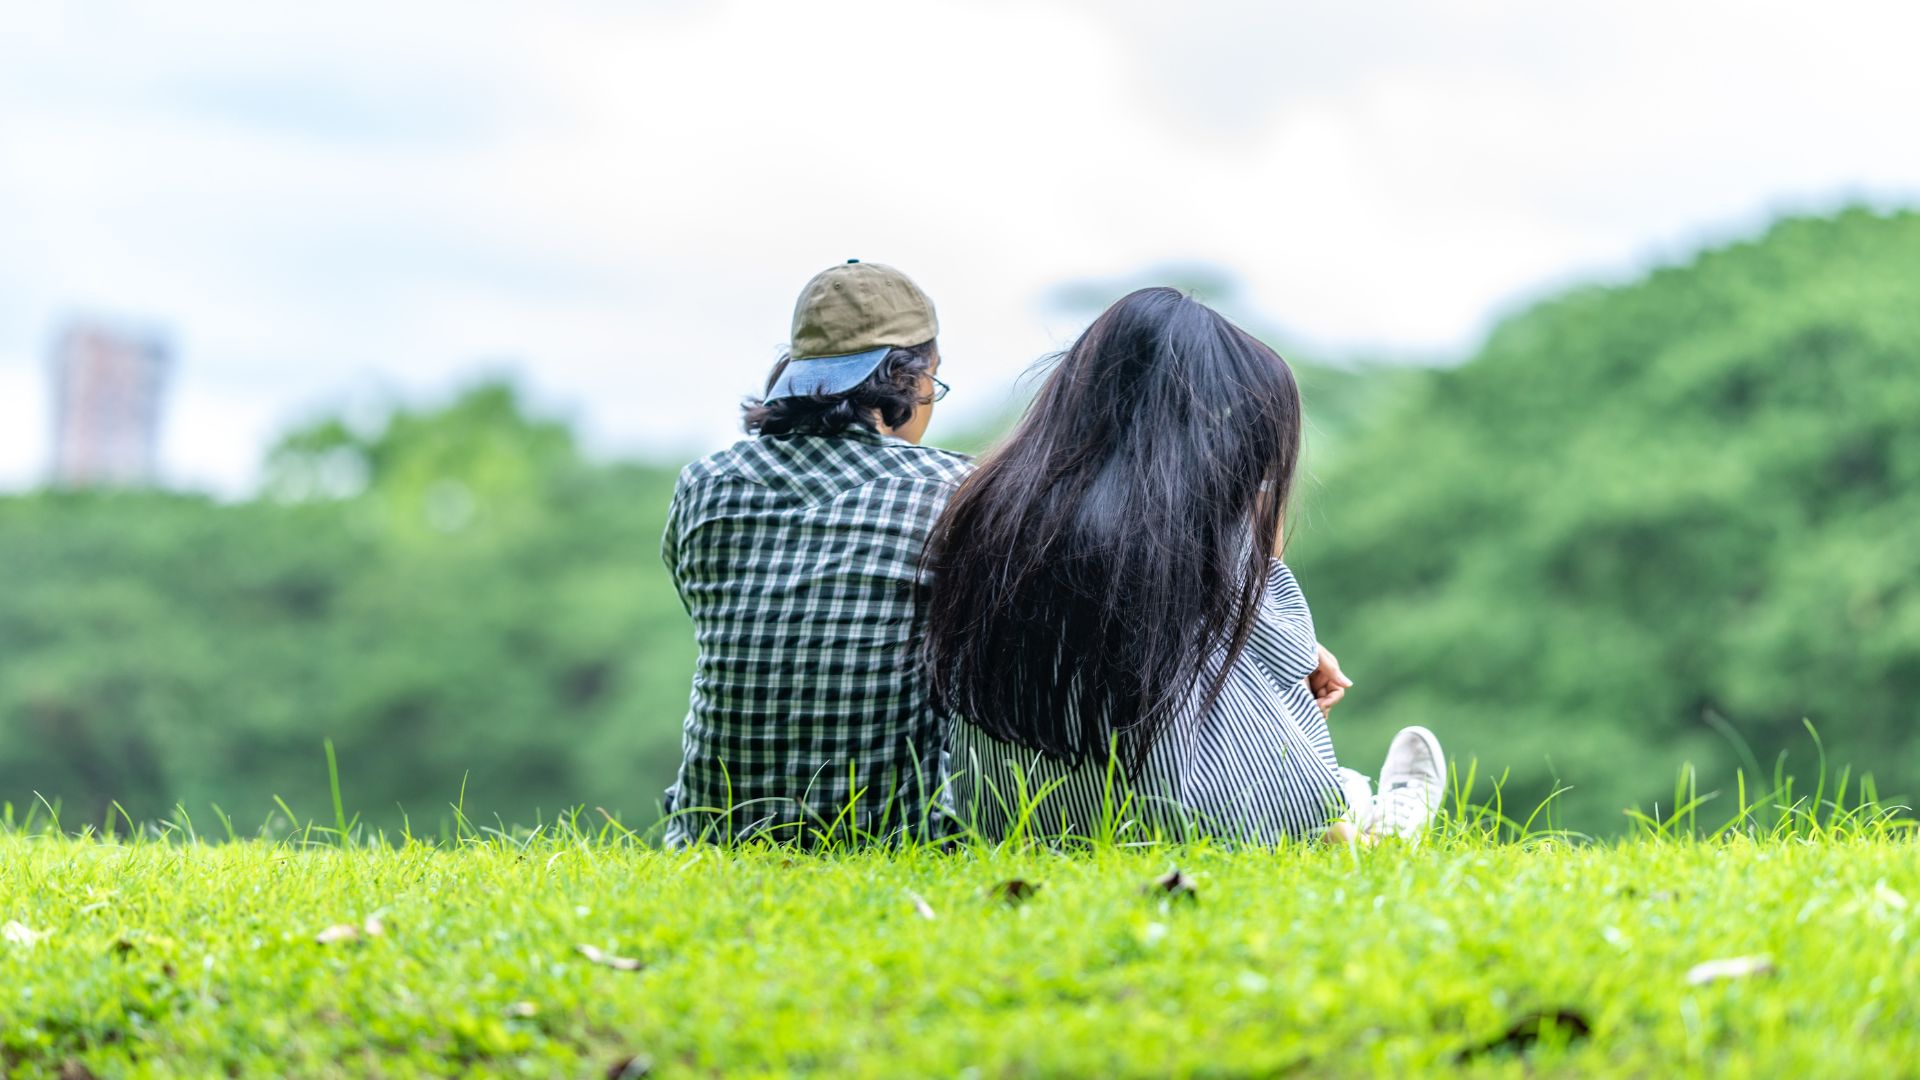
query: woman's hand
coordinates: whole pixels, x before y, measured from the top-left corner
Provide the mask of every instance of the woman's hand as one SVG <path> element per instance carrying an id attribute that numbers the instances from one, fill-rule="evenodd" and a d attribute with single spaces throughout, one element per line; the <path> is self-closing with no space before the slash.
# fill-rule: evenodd
<path id="1" fill-rule="evenodd" d="M 1322 646 L 1318 646 L 1318 666 L 1305 680 L 1324 716 L 1330 714 L 1331 708 L 1343 698 L 1346 690 L 1354 684 L 1342 672 L 1335 656 Z"/>

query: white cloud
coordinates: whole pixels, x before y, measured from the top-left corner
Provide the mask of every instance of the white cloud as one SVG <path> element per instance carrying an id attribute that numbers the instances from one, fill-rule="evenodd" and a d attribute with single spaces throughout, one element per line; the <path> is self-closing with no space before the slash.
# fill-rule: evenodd
<path id="1" fill-rule="evenodd" d="M 792 294 L 818 268 L 851 255 L 894 262 L 920 278 L 941 306 L 956 412 L 996 407 L 1015 373 L 1074 329 L 1038 306 L 1053 283 L 1179 259 L 1213 261 L 1246 277 L 1251 302 L 1312 347 L 1460 352 L 1512 298 L 1573 274 L 1614 273 L 1784 203 L 1920 191 L 1920 145 L 1903 135 L 1920 74 L 1900 53 L 1920 19 L 1894 4 L 1804 8 L 1626 3 L 1591 12 L 1516 2 L 1324 6 L 1213 2 L 684 3 L 652 6 L 344 3 L 293 8 L 211 0 L 197 4 L 17 6 L 0 19 L 0 408 L 0 485 L 31 481 L 43 456 L 41 350 L 56 319 L 78 305 L 159 318 L 178 329 L 182 359 L 165 449 L 171 474 L 234 489 L 249 477 L 266 437 L 289 419 L 370 382 L 436 389 L 475 365 L 516 361 L 545 396 L 576 405 L 600 446 L 668 453 L 717 445 L 782 338 Z"/>

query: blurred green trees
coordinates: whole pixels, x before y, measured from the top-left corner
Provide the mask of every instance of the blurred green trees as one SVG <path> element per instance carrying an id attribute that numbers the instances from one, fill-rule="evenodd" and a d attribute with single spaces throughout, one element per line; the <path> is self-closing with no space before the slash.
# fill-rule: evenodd
<path id="1" fill-rule="evenodd" d="M 538 809 L 597 803 L 646 819 L 673 771 L 692 655 L 691 634 L 657 555 L 673 474 L 658 469 L 584 464 L 564 424 L 528 417 L 509 386 L 481 385 L 440 410 L 397 412 L 368 434 L 330 420 L 288 435 L 270 456 L 266 498 L 233 506 L 166 494 L 44 494 L 0 500 L 0 721 L 0 796 L 20 804 L 37 792 L 62 800 L 69 821 L 101 821 L 115 798 L 137 819 L 161 815 L 178 799 L 198 814 L 212 801 L 256 825 L 282 796 L 301 814 L 325 815 L 327 784 L 321 738 L 335 741 L 348 803 L 379 824 L 398 824 L 403 805 L 418 827 L 436 828 L 467 778 L 467 814 L 526 823 Z"/>
<path id="2" fill-rule="evenodd" d="M 1528 809 L 1559 781 L 1571 784 L 1559 821 L 1596 832 L 1618 828 L 1622 806 L 1670 801 L 1675 768 L 1690 759 L 1711 788 L 1792 748 L 1796 772 L 1816 764 L 1801 720 L 1816 722 L 1833 758 L 1876 771 L 1887 794 L 1920 793 L 1920 214 L 1854 212 L 1800 220 L 1621 287 L 1578 289 L 1507 319 L 1468 363 L 1442 370 L 1299 367 L 1316 433 L 1289 549 L 1324 636 L 1358 684 L 1332 722 L 1343 760 L 1370 769 L 1395 727 L 1421 722 L 1485 772 L 1512 769 L 1508 798 Z M 487 383 L 436 409 L 398 411 L 373 426 L 329 419 L 289 434 L 270 454 L 263 496 L 237 505 L 159 493 L 37 494 L 0 499 L 0 800 L 62 799 L 68 823 L 103 820 L 115 798 L 137 819 L 215 802 L 252 825 L 282 796 L 302 815 L 327 816 L 323 737 L 337 744 L 348 806 L 380 824 L 436 828 L 467 776 L 468 815 L 526 823 L 536 811 L 587 803 L 647 821 L 675 767 L 692 657 L 691 631 L 657 555 L 673 470 L 584 461 L 565 423 L 531 415 L 509 386 Z"/>
<path id="3" fill-rule="evenodd" d="M 1785 220 L 1756 242 L 1736 244 L 1622 287 L 1580 289 L 1508 319 L 1469 363 L 1427 373 L 1331 462 L 1291 553 L 1326 639 L 1358 683 L 1334 725 L 1341 750 L 1383 748 L 1391 729 L 1414 722 L 1435 728 L 1452 753 L 1514 771 L 1510 794 L 1528 809 L 1558 780 L 1570 785 L 1567 821 L 1592 830 L 1617 828 L 1621 806 L 1671 802 L 1675 768 L 1689 759 L 1730 796 L 1734 767 L 1771 771 L 1775 754 L 1791 748 L 1793 769 L 1812 772 L 1816 756 L 1802 719 L 1814 722 L 1834 759 L 1876 772 L 1884 793 L 1920 795 L 1920 215 L 1851 211 L 1833 218 Z"/>

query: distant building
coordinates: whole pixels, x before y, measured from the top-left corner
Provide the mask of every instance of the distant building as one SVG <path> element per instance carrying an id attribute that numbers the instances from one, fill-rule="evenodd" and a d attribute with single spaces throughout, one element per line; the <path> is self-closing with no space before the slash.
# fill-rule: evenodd
<path id="1" fill-rule="evenodd" d="M 114 322 L 84 318 L 70 323 L 55 337 L 51 356 L 54 396 L 52 482 L 60 487 L 138 486 L 154 482 L 157 472 L 157 449 L 164 385 L 172 360 L 170 344 L 156 331 Z"/>

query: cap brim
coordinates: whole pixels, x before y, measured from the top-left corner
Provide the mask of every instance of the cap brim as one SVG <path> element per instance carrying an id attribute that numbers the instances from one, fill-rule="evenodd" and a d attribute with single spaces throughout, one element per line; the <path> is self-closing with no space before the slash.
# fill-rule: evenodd
<path id="1" fill-rule="evenodd" d="M 873 373 L 879 364 L 892 350 L 893 346 L 883 346 L 866 351 L 838 356 L 791 359 L 765 395 L 765 400 L 802 396 L 843 393 L 857 386 Z"/>

